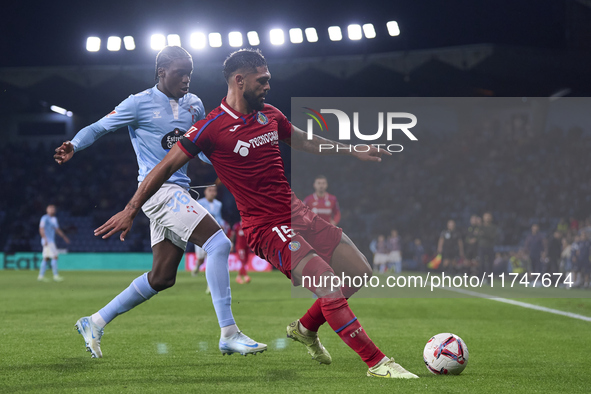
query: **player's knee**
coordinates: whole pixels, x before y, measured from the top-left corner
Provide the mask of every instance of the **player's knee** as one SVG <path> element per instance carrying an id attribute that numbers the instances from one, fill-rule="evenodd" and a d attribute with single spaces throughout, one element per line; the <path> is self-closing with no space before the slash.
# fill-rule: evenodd
<path id="1" fill-rule="evenodd" d="M 208 240 L 204 246 L 204 250 L 206 251 L 208 255 L 217 254 L 228 255 L 230 252 L 232 244 L 228 237 L 222 232 L 224 231 L 220 231 L 215 234 Z"/>
<path id="2" fill-rule="evenodd" d="M 159 276 L 152 276 L 150 283 L 150 285 L 154 290 L 159 292 L 167 289 L 175 285 L 176 280 L 176 276 L 169 277 Z"/>

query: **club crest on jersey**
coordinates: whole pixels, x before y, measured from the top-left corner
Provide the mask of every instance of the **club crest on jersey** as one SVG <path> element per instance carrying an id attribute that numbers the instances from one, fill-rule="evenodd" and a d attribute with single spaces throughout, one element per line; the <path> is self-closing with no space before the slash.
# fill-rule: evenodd
<path id="1" fill-rule="evenodd" d="M 161 142 L 162 148 L 168 151 L 169 150 L 173 147 L 175 143 L 179 141 L 185 132 L 177 128 L 174 129 L 174 130 L 168 133 L 162 138 Z"/>
<path id="2" fill-rule="evenodd" d="M 258 112 L 257 115 L 257 120 L 260 124 L 265 125 L 268 123 L 268 119 L 265 114 L 261 113 L 263 112 Z"/>
<path id="3" fill-rule="evenodd" d="M 290 250 L 290 251 L 294 252 L 300 249 L 301 245 L 298 241 L 293 241 L 289 243 L 288 247 Z"/>

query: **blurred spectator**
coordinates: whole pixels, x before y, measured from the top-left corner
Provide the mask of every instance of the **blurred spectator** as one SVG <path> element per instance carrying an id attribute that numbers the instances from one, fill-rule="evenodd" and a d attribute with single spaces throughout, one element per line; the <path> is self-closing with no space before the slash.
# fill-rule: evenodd
<path id="1" fill-rule="evenodd" d="M 478 232 L 481 225 L 482 221 L 480 217 L 476 215 L 472 215 L 470 219 L 470 224 L 466 231 L 464 243 L 464 250 L 467 270 L 475 275 L 477 273 L 478 261 L 477 262 L 478 250 Z"/>
<path id="2" fill-rule="evenodd" d="M 499 231 L 497 227 L 493 222 L 493 218 L 491 213 L 488 212 L 483 214 L 483 223 L 478 232 L 478 253 L 480 269 L 481 273 L 485 272 L 488 273 L 492 272 L 492 268 L 494 260 L 494 248 L 498 241 L 499 237 Z"/>
<path id="3" fill-rule="evenodd" d="M 448 220 L 446 229 L 443 230 L 440 235 L 438 244 L 437 253 L 442 255 L 442 270 L 447 271 L 451 270 L 454 271 L 457 269 L 458 259 L 464 257 L 463 242 L 460 232 L 456 228 L 455 220 Z"/>
<path id="4" fill-rule="evenodd" d="M 419 238 L 415 238 L 413 243 L 411 247 L 412 254 L 415 265 L 421 271 L 425 269 L 424 259 L 425 257 L 425 250 L 420 239 Z"/>
<path id="5" fill-rule="evenodd" d="M 401 242 L 400 238 L 396 229 L 392 229 L 390 235 L 388 239 L 388 247 L 390 254 L 389 262 L 394 265 L 395 272 L 399 274 L 402 270 L 402 261 L 401 246 Z"/>
<path id="6" fill-rule="evenodd" d="M 544 237 L 539 232 L 539 224 L 533 224 L 531 228 L 531 233 L 526 239 L 524 247 L 525 250 L 528 254 L 530 260 L 530 264 L 531 272 L 536 273 L 543 273 L 542 258 L 542 254 L 546 248 L 546 243 Z"/>
<path id="7" fill-rule="evenodd" d="M 388 264 L 390 260 L 390 251 L 388 247 L 388 243 L 384 235 L 380 235 L 371 243 L 370 248 L 374 255 L 373 264 L 373 271 L 376 273 L 385 273 Z"/>

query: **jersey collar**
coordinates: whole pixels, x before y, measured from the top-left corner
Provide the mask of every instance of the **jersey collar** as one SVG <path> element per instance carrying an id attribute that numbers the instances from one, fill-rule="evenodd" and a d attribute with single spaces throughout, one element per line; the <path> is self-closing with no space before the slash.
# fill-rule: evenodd
<path id="1" fill-rule="evenodd" d="M 156 96 L 165 101 L 168 102 L 172 100 L 177 101 L 178 101 L 180 105 L 180 102 L 183 100 L 184 96 L 179 99 L 178 100 L 173 98 L 169 97 L 158 89 L 157 84 L 152 88 L 152 89 L 155 95 Z"/>
<path id="2" fill-rule="evenodd" d="M 254 111 L 249 114 L 243 114 L 239 112 L 236 111 L 227 104 L 226 97 L 224 97 L 220 106 L 221 109 L 228 114 L 234 119 L 236 120 L 240 119 L 246 123 L 247 117 L 248 119 L 251 115 L 252 116 L 254 117 L 257 113 L 257 111 Z"/>

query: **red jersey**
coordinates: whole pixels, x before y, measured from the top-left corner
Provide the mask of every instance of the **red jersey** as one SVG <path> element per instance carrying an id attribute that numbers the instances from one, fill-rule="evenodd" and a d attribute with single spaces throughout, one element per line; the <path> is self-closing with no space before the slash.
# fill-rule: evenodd
<path id="1" fill-rule="evenodd" d="M 341 215 L 339 205 L 336 197 L 328 193 L 325 193 L 324 197 L 319 197 L 315 192 L 304 199 L 304 203 L 316 214 L 323 219 L 332 224 L 331 220 L 333 220 L 335 225 L 340 221 Z"/>
<path id="2" fill-rule="evenodd" d="M 221 181 L 234 196 L 243 221 L 243 227 L 260 226 L 279 220 L 290 221 L 292 192 L 284 172 L 284 165 L 280 154 L 279 141 L 291 137 L 291 123 L 280 110 L 265 103 L 263 110 L 244 115 L 229 107 L 224 97 L 220 106 L 210 112 L 206 118 L 195 123 L 177 144 L 191 159 L 201 151 L 208 157 Z"/>
<path id="3" fill-rule="evenodd" d="M 232 228 L 232 232 L 235 236 L 234 242 L 235 250 L 243 250 L 248 249 L 248 247 L 245 234 L 243 229 L 242 228 L 242 222 L 237 222 Z"/>

